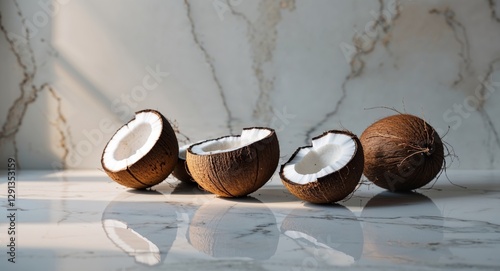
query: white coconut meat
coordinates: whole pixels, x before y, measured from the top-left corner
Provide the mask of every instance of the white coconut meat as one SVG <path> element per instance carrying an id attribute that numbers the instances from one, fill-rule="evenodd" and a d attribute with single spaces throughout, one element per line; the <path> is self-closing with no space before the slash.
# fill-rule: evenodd
<path id="1" fill-rule="evenodd" d="M 243 130 L 240 136 L 229 136 L 213 140 L 211 140 L 198 144 L 192 145 L 191 152 L 195 154 L 202 155 L 208 155 L 227 152 L 233 151 L 246 146 L 263 139 L 270 135 L 273 132 L 269 129 L 254 128 Z"/>
<path id="2" fill-rule="evenodd" d="M 163 124 L 160 116 L 152 112 L 142 112 L 135 115 L 135 119 L 131 121 L 122 127 L 116 133 L 111 139 L 104 151 L 103 158 L 103 163 L 106 168 L 111 171 L 116 172 L 126 169 L 135 163 L 147 154 L 154 146 L 158 140 L 161 134 Z"/>
<path id="3" fill-rule="evenodd" d="M 191 146 L 199 143 L 204 141 L 206 140 L 201 140 L 203 141 L 198 141 L 194 143 L 190 143 L 183 146 L 179 148 L 179 152 L 178 157 L 179 159 L 186 160 L 186 157 L 187 151 Z"/>
<path id="4" fill-rule="evenodd" d="M 343 134 L 329 133 L 312 141 L 312 147 L 303 148 L 298 151 L 293 159 L 286 164 L 283 169 L 283 175 L 290 181 L 299 184 L 305 184 L 316 181 L 317 179 L 330 174 L 339 170 L 346 166 L 348 162 L 352 159 L 356 151 L 356 144 L 354 140 L 351 136 Z"/>

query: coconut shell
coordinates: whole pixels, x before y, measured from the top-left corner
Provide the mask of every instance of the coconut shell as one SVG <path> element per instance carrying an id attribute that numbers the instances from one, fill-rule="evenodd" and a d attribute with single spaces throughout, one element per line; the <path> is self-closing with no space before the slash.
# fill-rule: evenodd
<path id="1" fill-rule="evenodd" d="M 154 145 L 151 150 L 135 163 L 126 169 L 120 171 L 114 172 L 106 168 L 103 158 L 101 158 L 101 164 L 104 170 L 108 175 L 112 179 L 116 182 L 127 187 L 137 189 L 144 189 L 155 185 L 165 180 L 174 169 L 177 162 L 179 149 L 175 133 L 168 120 L 159 112 L 155 110 L 148 109 L 136 112 L 136 115 L 143 112 L 148 112 L 156 114 L 159 116 L 162 123 L 162 130 L 158 140 Z M 104 149 L 105 151 L 109 142 Z"/>
<path id="2" fill-rule="evenodd" d="M 172 174 L 175 177 L 179 180 L 190 184 L 194 184 L 196 183 L 191 176 L 187 168 L 186 156 L 187 150 L 191 145 L 195 145 L 193 143 L 182 146 L 179 150 L 179 154 L 177 164 Z M 200 142 L 195 142 L 198 143 Z"/>
<path id="3" fill-rule="evenodd" d="M 398 114 L 381 119 L 369 126 L 363 133 L 360 138 L 363 146 L 365 158 L 364 175 L 371 181 L 378 186 L 393 191 L 410 191 L 421 187 L 427 184 L 436 177 L 443 168 L 444 156 L 444 149 L 441 139 L 434 129 L 426 122 L 422 119 L 413 115 L 407 114 Z"/>
<path id="4" fill-rule="evenodd" d="M 188 149 L 186 159 L 189 171 L 194 180 L 204 189 L 221 197 L 238 197 L 245 196 L 255 191 L 264 185 L 272 176 L 276 169 L 279 162 L 279 143 L 275 131 L 268 128 L 258 128 L 261 129 L 268 129 L 272 131 L 267 137 L 246 146 L 231 151 L 212 154 L 196 154 L 191 151 L 193 146 L 209 141 L 209 140 L 195 144 Z M 245 130 L 255 128 L 245 128 Z"/>
<path id="5" fill-rule="evenodd" d="M 306 146 L 298 148 L 288 161 L 280 167 L 280 176 L 283 183 L 288 190 L 299 199 L 318 204 L 333 203 L 342 200 L 354 191 L 360 180 L 363 170 L 364 159 L 362 146 L 357 136 L 348 131 L 330 130 L 317 137 L 313 138 L 313 140 L 324 136 L 329 133 L 344 134 L 349 136 L 356 142 L 356 147 L 354 155 L 348 163 L 342 169 L 319 178 L 315 181 L 304 184 L 298 184 L 287 179 L 283 172 L 284 167 L 291 161 L 292 161 L 299 151 L 304 148 L 310 148 L 313 146 Z"/>
<path id="6" fill-rule="evenodd" d="M 176 167 L 174 169 L 172 173 L 172 175 L 182 182 L 191 183 L 195 183 L 193 179 L 186 169 L 187 165 L 186 160 L 179 157 L 177 161 Z"/>

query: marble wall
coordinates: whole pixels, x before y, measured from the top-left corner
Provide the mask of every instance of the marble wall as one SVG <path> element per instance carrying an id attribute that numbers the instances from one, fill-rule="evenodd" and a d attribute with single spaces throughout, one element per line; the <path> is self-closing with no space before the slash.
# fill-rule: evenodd
<path id="1" fill-rule="evenodd" d="M 500 0 L 429 1 L 419 0 L 315 0 L 173 0 L 169 1 L 95 0 L 0 1 L 0 94 L 0 154 L 0 168 L 5 168 L 7 157 L 16 157 L 21 168 L 100 168 L 100 156 L 105 144 L 117 127 L 131 118 L 133 112 L 145 108 L 158 109 L 177 125 L 179 141 L 186 142 L 236 133 L 248 126 L 270 126 L 278 131 L 283 159 L 288 158 L 296 147 L 304 145 L 324 130 L 344 128 L 359 134 L 372 122 L 393 112 L 387 109 L 368 109 L 375 107 L 391 107 L 423 117 L 441 133 L 459 158 L 453 161 L 451 168 L 486 169 L 500 167 L 500 123 L 499 117 L 500 87 Z"/>

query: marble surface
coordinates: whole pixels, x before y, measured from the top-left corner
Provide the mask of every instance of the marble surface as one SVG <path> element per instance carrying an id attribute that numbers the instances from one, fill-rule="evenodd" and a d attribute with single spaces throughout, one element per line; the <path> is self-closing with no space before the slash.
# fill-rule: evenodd
<path id="1" fill-rule="evenodd" d="M 451 168 L 472 169 L 497 169 L 500 165 L 500 124 L 498 103 L 500 99 L 500 1 L 496 0 L 321 0 L 174 0 L 170 1 L 96 0 L 0 0 L 0 128 L 0 162 L 14 156 L 21 168 L 28 169 L 97 169 L 103 147 L 116 129 L 131 118 L 133 112 L 146 108 L 158 109 L 177 125 L 179 141 L 186 142 L 239 133 L 243 127 L 268 126 L 277 129 L 284 159 L 325 130 L 346 128 L 359 135 L 371 122 L 394 112 L 382 109 L 364 110 L 379 106 L 393 107 L 423 117 L 436 128 L 460 158 L 460 163 L 451 163 Z"/>
<path id="2" fill-rule="evenodd" d="M 0 237 L 1 243 L 0 270 L 291 270 L 500 270 L 500 264 L 500 171 L 448 171 L 448 180 L 444 175 L 433 185 L 409 194 L 392 194 L 364 182 L 350 198 L 335 205 L 320 206 L 301 202 L 287 192 L 278 179 L 274 179 L 247 198 L 228 200 L 215 197 L 200 190 L 195 186 L 178 183 L 172 177 L 148 191 L 129 190 L 113 182 L 100 171 L 21 171 L 17 173 L 16 192 L 16 264 L 8 263 L 5 242 L 7 234 L 7 174 L 1 173 L 0 195 L 3 214 L 0 218 Z"/>

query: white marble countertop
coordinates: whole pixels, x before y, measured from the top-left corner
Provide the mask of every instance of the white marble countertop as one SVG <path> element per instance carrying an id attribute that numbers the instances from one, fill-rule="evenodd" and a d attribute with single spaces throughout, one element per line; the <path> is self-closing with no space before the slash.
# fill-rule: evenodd
<path id="1" fill-rule="evenodd" d="M 99 171 L 20 171 L 16 175 L 15 224 L 16 236 L 8 235 L 10 221 L 6 171 L 1 174 L 0 194 L 3 214 L 0 218 L 0 234 L 2 245 L 0 256 L 0 270 L 143 270 L 147 269 L 194 270 L 322 270 L 343 269 L 366 270 L 432 270 L 443 269 L 500 270 L 500 171 L 449 171 L 448 176 L 455 184 L 468 187 L 464 188 L 452 184 L 443 176 L 431 188 L 419 190 L 412 194 L 392 194 L 372 185 L 362 184 L 352 197 L 338 205 L 320 206 L 301 202 L 287 192 L 276 177 L 262 188 L 247 198 L 231 200 L 220 199 L 201 191 L 197 187 L 179 183 L 171 177 L 150 191 L 133 191 L 120 186 Z M 15 263 L 9 263 L 9 239 L 15 237 Z"/>

